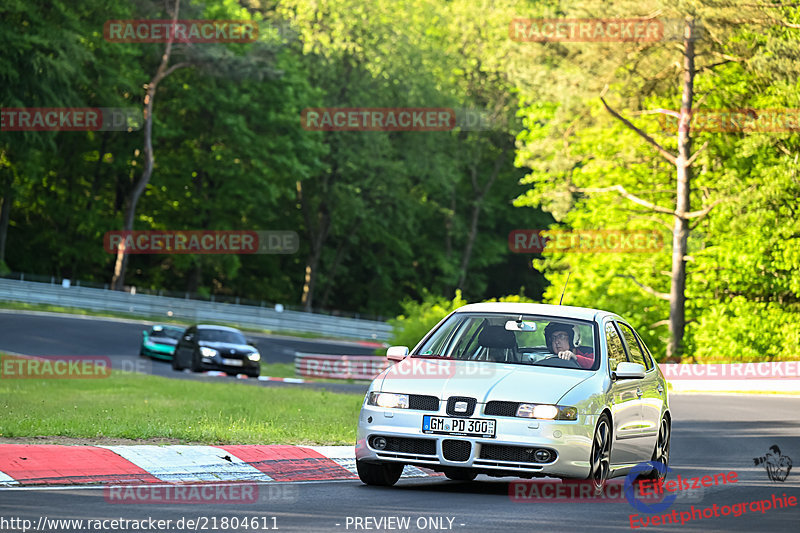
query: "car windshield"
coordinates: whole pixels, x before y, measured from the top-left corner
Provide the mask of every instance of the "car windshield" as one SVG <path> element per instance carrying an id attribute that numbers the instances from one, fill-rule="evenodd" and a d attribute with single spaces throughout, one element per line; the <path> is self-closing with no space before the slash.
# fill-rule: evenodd
<path id="1" fill-rule="evenodd" d="M 424 358 L 443 358 L 500 363 L 593 370 L 599 368 L 599 355 L 596 349 L 596 333 L 593 322 L 556 317 L 499 313 L 456 313 L 438 328 L 412 356 Z"/>
<path id="2" fill-rule="evenodd" d="M 150 336 L 153 337 L 167 337 L 172 339 L 179 340 L 181 337 L 184 330 L 183 328 L 168 327 L 162 326 L 155 326 L 151 329 Z"/>
<path id="3" fill-rule="evenodd" d="M 220 342 L 235 344 L 247 344 L 245 337 L 241 333 L 234 331 L 215 329 L 198 329 L 197 338 L 199 341 Z"/>

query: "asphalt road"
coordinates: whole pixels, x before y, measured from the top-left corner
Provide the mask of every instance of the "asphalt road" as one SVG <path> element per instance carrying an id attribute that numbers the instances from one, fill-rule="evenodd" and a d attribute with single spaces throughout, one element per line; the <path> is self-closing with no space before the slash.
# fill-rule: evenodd
<path id="1" fill-rule="evenodd" d="M 244 384 L 276 387 L 296 385 L 268 381 L 238 380 L 233 377 L 215 377 L 174 371 L 169 362 L 138 357 L 143 330 L 148 329 L 152 323 L 148 322 L 51 313 L 32 313 L 0 310 L 0 350 L 19 354 L 43 356 L 106 356 L 110 358 L 112 368 L 138 372 L 176 379 L 191 379 L 205 381 L 229 380 Z M 308 339 L 245 332 L 246 336 L 254 340 L 265 363 L 294 363 L 295 352 L 322 354 L 351 355 L 372 355 L 375 349 L 355 342 Z M 342 392 L 365 392 L 367 387 L 362 384 L 328 383 L 308 385 Z"/>
<path id="2" fill-rule="evenodd" d="M 403 480 L 390 489 L 367 487 L 356 481 L 294 483 L 259 485 L 259 502 L 247 505 L 209 504 L 121 504 L 105 502 L 103 488 L 78 488 L 0 489 L 0 519 L 23 518 L 38 524 L 39 518 L 84 519 L 172 520 L 172 527 L 161 531 L 195 531 L 187 526 L 175 527 L 178 520 L 202 520 L 211 532 L 216 518 L 217 531 L 269 531 L 276 525 L 279 531 L 309 531 L 332 532 L 361 531 L 553 532 L 631 531 L 630 515 L 645 516 L 626 502 L 529 501 L 513 502 L 509 496 L 510 478 L 496 479 L 480 476 L 475 482 L 465 483 L 432 478 Z M 737 397 L 731 396 L 675 395 L 671 398 L 674 420 L 670 479 L 737 472 L 738 482 L 682 496 L 661 514 L 707 508 L 771 499 L 773 495 L 800 498 L 800 471 L 792 471 L 784 483 L 770 481 L 763 466 L 755 466 L 752 458 L 764 455 L 770 446 L 778 445 L 784 455 L 800 461 L 800 399 L 762 396 Z M 663 526 L 647 526 L 646 531 L 727 531 L 796 532 L 800 523 L 800 506 L 762 512 L 749 510 L 741 516 L 719 516 Z M 258 528 L 220 528 L 224 519 L 256 519 Z M 381 527 L 375 521 L 391 517 L 410 520 L 408 529 Z M 80 531 L 74 528 L 49 528 L 51 532 Z"/>

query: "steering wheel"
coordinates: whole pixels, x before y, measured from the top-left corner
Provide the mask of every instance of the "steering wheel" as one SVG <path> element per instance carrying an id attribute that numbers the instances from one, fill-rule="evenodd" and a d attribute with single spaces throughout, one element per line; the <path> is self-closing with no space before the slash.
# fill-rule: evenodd
<path id="1" fill-rule="evenodd" d="M 571 363 L 577 368 L 582 368 L 578 362 L 577 359 L 563 359 L 558 356 L 558 355 L 553 354 L 541 360 L 546 361 L 552 359 L 558 359 L 566 363 Z"/>

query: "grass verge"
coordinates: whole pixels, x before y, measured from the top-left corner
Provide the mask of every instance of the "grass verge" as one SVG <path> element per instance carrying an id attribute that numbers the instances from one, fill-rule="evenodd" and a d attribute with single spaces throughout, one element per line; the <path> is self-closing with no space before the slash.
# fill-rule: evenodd
<path id="1" fill-rule="evenodd" d="M 58 436 L 77 438 L 174 439 L 188 443 L 223 444 L 276 444 L 351 445 L 355 442 L 357 419 L 363 396 L 302 388 L 271 388 L 220 383 L 202 383 L 114 371 L 107 379 L 0 379 L 0 438 Z"/>

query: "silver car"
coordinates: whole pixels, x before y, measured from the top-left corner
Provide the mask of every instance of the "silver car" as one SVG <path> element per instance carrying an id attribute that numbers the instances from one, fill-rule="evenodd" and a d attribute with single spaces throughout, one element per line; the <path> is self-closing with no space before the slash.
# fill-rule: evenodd
<path id="1" fill-rule="evenodd" d="M 449 479 L 469 481 L 481 474 L 529 478 L 543 476 L 592 480 L 595 490 L 601 492 L 608 478 L 625 475 L 638 463 L 655 460 L 668 465 L 671 425 L 666 380 L 641 338 L 627 322 L 613 313 L 592 309 L 541 304 L 489 303 L 463 306 L 446 317 L 426 335 L 410 354 L 407 347 L 390 347 L 387 352 L 388 359 L 398 362 L 373 379 L 360 412 L 356 448 L 357 470 L 361 481 L 369 485 L 394 485 L 406 464 L 443 472 Z M 662 478 L 667 469 L 654 469 L 639 477 Z"/>

